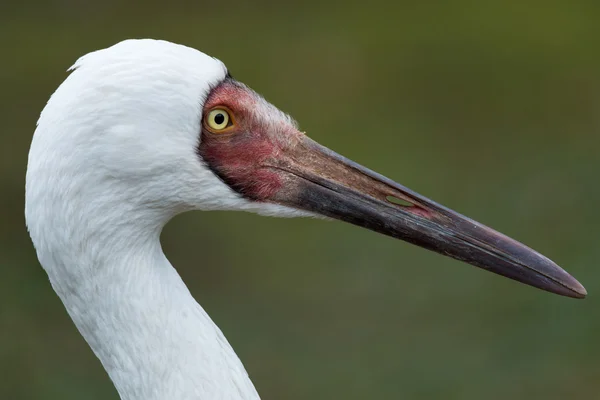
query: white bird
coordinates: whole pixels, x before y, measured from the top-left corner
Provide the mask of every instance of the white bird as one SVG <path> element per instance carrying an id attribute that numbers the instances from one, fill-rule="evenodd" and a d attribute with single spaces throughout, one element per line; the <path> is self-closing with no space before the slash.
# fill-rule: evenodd
<path id="1" fill-rule="evenodd" d="M 40 262 L 73 321 L 103 365 L 123 400 L 254 399 L 260 398 L 232 347 L 189 291 L 163 253 L 158 239 L 163 227 L 174 215 L 190 210 L 245 210 L 273 216 L 322 216 L 338 219 L 407 241 L 540 288 L 563 295 L 580 298 L 586 295 L 584 287 L 549 259 L 511 239 L 442 206 L 315 143 L 298 130 L 293 120 L 247 87 L 231 77 L 223 63 L 192 48 L 156 40 L 128 40 L 78 59 L 67 78 L 51 97 L 40 116 L 30 149 L 26 181 L 26 222 Z"/>

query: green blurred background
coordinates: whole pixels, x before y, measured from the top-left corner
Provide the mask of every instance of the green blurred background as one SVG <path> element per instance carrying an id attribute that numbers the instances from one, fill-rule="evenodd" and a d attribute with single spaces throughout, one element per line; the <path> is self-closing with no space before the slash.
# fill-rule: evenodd
<path id="1" fill-rule="evenodd" d="M 312 138 L 436 200 L 531 245 L 564 266 L 588 288 L 589 299 L 577 301 L 544 293 L 409 245 L 344 224 L 312 220 L 278 220 L 240 213 L 188 213 L 168 224 L 162 238 L 166 254 L 241 357 L 263 399 L 539 399 L 600 398 L 599 283 L 600 192 L 597 177 L 600 167 L 600 4 L 593 1 L 369 1 L 329 3 L 314 0 L 295 4 L 278 1 L 160 1 L 142 2 L 54 0 L 21 2 L 4 0 L 0 5 L 0 217 L 0 399 L 119 399 L 110 380 L 73 325 L 39 265 L 23 222 L 24 184 L 28 148 L 37 117 L 51 93 L 67 75 L 65 71 L 80 55 L 130 37 L 162 38 L 196 47 L 224 61 L 237 79 L 242 80 L 295 117 Z"/>

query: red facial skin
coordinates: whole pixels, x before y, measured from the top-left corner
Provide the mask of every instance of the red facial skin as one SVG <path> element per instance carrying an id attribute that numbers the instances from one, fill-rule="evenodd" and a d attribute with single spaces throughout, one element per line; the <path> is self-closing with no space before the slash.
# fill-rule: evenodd
<path id="1" fill-rule="evenodd" d="M 249 88 L 231 79 L 227 79 L 211 92 L 204 106 L 201 141 L 198 150 L 200 155 L 210 168 L 233 189 L 247 198 L 257 201 L 265 201 L 275 195 L 282 185 L 282 177 L 269 167 L 278 155 L 282 153 L 286 147 L 293 146 L 303 134 L 298 131 L 290 119 Z M 215 108 L 223 108 L 229 111 L 233 125 L 219 132 L 212 130 L 206 123 L 206 115 Z"/>

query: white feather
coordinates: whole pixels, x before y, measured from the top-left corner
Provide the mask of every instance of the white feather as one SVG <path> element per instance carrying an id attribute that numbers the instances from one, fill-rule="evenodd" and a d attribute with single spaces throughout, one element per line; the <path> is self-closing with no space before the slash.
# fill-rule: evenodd
<path id="1" fill-rule="evenodd" d="M 77 61 L 71 74 L 52 96 L 42 113 L 31 145 L 26 182 L 26 220 L 39 259 L 56 291 L 76 325 L 104 366 L 123 400 L 258 399 L 258 395 L 240 361 L 218 328 L 192 296 L 161 250 L 159 238 L 163 226 L 176 214 L 193 209 L 209 210 L 222 209 L 247 210 L 269 215 L 294 216 L 307 214 L 281 206 L 253 203 L 242 198 L 216 177 L 197 156 L 202 107 L 209 90 L 225 78 L 227 70 L 221 62 L 194 49 L 162 41 L 148 40 L 127 40 L 107 49 L 90 53 Z"/>

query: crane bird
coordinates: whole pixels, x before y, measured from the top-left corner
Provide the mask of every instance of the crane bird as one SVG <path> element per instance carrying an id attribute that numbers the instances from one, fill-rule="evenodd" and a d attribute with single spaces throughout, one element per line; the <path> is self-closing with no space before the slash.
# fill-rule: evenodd
<path id="1" fill-rule="evenodd" d="M 159 238 L 163 226 L 175 215 L 190 210 L 244 210 L 272 216 L 315 216 L 341 220 L 406 241 L 530 285 L 565 296 L 583 299 L 587 292 L 579 282 L 546 257 L 512 239 L 436 203 L 316 143 L 299 130 L 295 122 L 248 87 L 233 78 L 222 62 L 194 49 L 160 40 L 128 40 L 81 57 L 42 111 L 31 143 L 26 178 L 26 222 L 39 260 L 72 320 L 108 373 L 123 400 L 259 399 L 244 367 L 222 333 L 196 301 L 162 251 Z"/>

